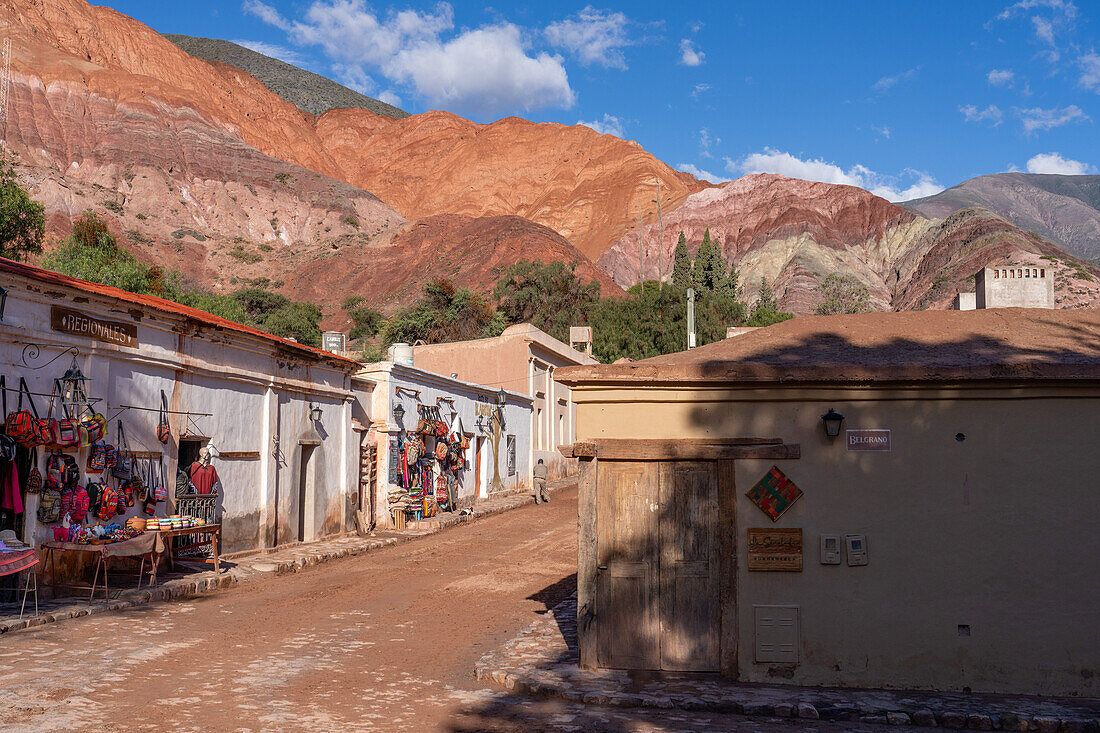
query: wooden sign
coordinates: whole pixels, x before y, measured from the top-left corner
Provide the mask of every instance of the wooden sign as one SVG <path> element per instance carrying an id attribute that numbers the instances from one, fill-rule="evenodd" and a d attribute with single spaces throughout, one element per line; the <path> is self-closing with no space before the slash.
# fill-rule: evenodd
<path id="1" fill-rule="evenodd" d="M 887 429 L 860 429 L 858 430 L 846 430 L 846 436 L 847 450 L 861 452 L 891 452 L 891 431 Z"/>
<path id="2" fill-rule="evenodd" d="M 748 571 L 777 571 L 802 572 L 802 528 L 748 528 Z"/>
<path id="3" fill-rule="evenodd" d="M 137 347 L 138 343 L 137 328 L 135 324 L 104 320 L 62 307 L 51 306 L 51 326 L 53 330 L 88 337 L 101 342 L 130 347 Z"/>

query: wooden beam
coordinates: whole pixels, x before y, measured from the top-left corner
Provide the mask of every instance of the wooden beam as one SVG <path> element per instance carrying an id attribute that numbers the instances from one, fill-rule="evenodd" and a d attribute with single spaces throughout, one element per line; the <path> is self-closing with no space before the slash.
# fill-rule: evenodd
<path id="1" fill-rule="evenodd" d="M 738 678 L 738 630 L 737 595 L 736 508 L 737 494 L 735 478 L 735 460 L 719 460 L 717 465 L 719 556 L 719 670 L 722 676 L 734 679 Z"/>
<path id="2" fill-rule="evenodd" d="M 597 566 L 597 486 L 596 481 L 598 460 L 583 457 L 579 462 L 578 487 L 578 585 L 577 622 L 579 660 L 582 668 L 595 669 L 597 665 L 596 611 L 595 606 Z"/>
<path id="3" fill-rule="evenodd" d="M 260 459 L 260 451 L 220 451 L 217 456 L 218 458 L 227 460 L 252 459 Z"/>
<path id="4" fill-rule="evenodd" d="M 724 441 L 711 440 L 681 439 L 658 440 L 654 439 L 605 439 L 573 444 L 573 456 L 580 457 L 591 456 L 609 460 L 709 460 L 764 459 L 768 460 L 799 459 L 801 447 L 797 444 L 784 444 L 781 439 L 769 439 L 767 444 L 760 439 L 732 438 Z M 758 442 L 739 442 L 751 440 Z"/>

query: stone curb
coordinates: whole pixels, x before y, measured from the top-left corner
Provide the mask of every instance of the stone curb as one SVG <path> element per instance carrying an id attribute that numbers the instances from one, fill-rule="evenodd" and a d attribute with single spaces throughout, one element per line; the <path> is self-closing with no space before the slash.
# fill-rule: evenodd
<path id="1" fill-rule="evenodd" d="M 819 688 L 725 684 L 699 685 L 697 691 L 661 690 L 660 683 L 640 692 L 624 673 L 581 670 L 573 651 L 562 654 L 563 636 L 576 634 L 569 623 L 575 618 L 576 597 L 572 596 L 537 621 L 501 649 L 485 655 L 475 667 L 476 678 L 484 684 L 514 693 L 607 707 L 653 708 L 726 713 L 755 717 L 855 722 L 874 725 L 936 727 L 957 730 L 998 730 L 1037 733 L 1100 733 L 1100 703 L 1083 697 L 1080 710 L 1060 709 L 1056 702 L 1036 699 L 1044 714 L 1011 708 L 1012 702 L 992 703 L 977 694 L 962 704 L 952 692 L 953 700 L 935 700 L 935 693 L 847 690 L 840 688 Z M 540 640 L 555 637 L 560 657 L 554 662 L 535 663 L 519 661 L 526 655 L 540 652 Z M 679 679 L 668 686 L 687 687 Z M 548 625 L 554 626 L 554 634 L 546 634 Z"/>
<path id="2" fill-rule="evenodd" d="M 7 633 L 81 617 L 161 602 L 184 600 L 217 590 L 246 583 L 259 576 L 270 574 L 280 575 L 295 572 L 329 561 L 355 556 L 406 543 L 435 534 L 445 529 L 509 511 L 533 503 L 533 495 L 518 492 L 510 496 L 500 497 L 498 504 L 474 510 L 471 514 L 444 518 L 431 522 L 432 526 L 396 536 L 368 540 L 354 535 L 335 540 L 321 540 L 317 545 L 343 542 L 349 546 L 309 552 L 309 544 L 301 545 L 289 551 L 299 555 L 293 559 L 265 560 L 263 555 L 240 558 L 238 566 L 216 576 L 210 571 L 165 581 L 154 587 L 123 590 L 119 597 L 106 602 L 77 601 L 33 616 L 0 621 L 0 638 Z M 561 481 L 548 488 L 553 491 L 573 485 L 571 481 Z"/>

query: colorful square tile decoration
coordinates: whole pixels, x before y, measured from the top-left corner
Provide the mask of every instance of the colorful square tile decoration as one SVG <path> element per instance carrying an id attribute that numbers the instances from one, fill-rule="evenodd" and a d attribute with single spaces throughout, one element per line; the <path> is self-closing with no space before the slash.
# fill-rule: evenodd
<path id="1" fill-rule="evenodd" d="M 775 522 L 796 501 L 802 496 L 803 492 L 777 467 L 773 466 L 767 474 L 746 493 L 747 497 Z"/>

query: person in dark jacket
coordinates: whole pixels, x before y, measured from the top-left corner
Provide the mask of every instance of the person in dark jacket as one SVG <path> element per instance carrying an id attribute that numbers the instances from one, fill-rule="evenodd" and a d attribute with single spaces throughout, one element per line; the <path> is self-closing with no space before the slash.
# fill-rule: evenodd
<path id="1" fill-rule="evenodd" d="M 535 504 L 537 505 L 542 501 L 548 503 L 550 500 L 547 488 L 547 467 L 544 463 L 543 459 L 539 459 L 533 470 L 533 476 L 535 496 Z"/>

